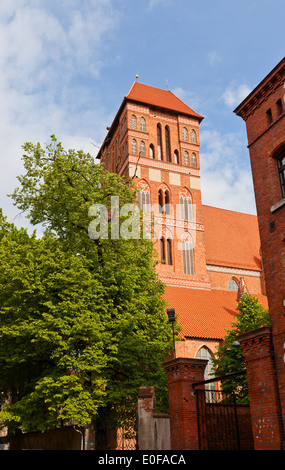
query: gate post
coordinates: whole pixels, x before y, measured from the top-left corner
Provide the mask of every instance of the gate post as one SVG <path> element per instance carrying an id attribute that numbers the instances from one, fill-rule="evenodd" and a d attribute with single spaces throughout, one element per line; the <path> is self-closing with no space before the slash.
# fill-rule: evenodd
<path id="1" fill-rule="evenodd" d="M 275 368 L 272 353 L 271 331 L 269 327 L 263 327 L 239 336 L 238 338 L 244 353 L 246 368 L 250 407 L 252 428 L 255 450 L 280 450 L 282 446 L 282 425 Z"/>
<path id="2" fill-rule="evenodd" d="M 199 450 L 198 422 L 196 397 L 191 385 L 204 380 L 204 371 L 208 361 L 199 359 L 181 357 L 164 362 L 163 366 L 166 372 L 167 376 L 169 400 L 169 409 L 171 433 L 171 450 Z"/>

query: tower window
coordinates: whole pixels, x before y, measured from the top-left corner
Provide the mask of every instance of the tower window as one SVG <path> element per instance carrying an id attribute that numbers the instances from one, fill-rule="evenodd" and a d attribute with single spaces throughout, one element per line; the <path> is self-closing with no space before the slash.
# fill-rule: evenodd
<path id="1" fill-rule="evenodd" d="M 177 150 L 175 150 L 174 153 L 174 162 L 175 164 L 179 164 L 179 155 Z"/>
<path id="2" fill-rule="evenodd" d="M 267 121 L 268 125 L 270 125 L 273 121 L 272 113 L 271 109 L 269 109 L 266 111 Z"/>
<path id="3" fill-rule="evenodd" d="M 160 240 L 160 257 L 162 262 L 165 262 L 165 239 L 162 237 Z"/>
<path id="4" fill-rule="evenodd" d="M 172 243 L 171 239 L 167 239 L 167 261 L 168 265 L 172 265 Z"/>
<path id="5" fill-rule="evenodd" d="M 161 127 L 159 123 L 157 126 L 157 156 L 158 160 L 162 160 L 162 138 Z"/>
<path id="6" fill-rule="evenodd" d="M 197 165 L 197 158 L 195 153 L 193 151 L 192 156 L 192 167 L 195 167 L 196 169 Z"/>
<path id="7" fill-rule="evenodd" d="M 140 144 L 140 154 L 141 156 L 145 156 L 145 145 L 144 141 L 141 141 Z"/>
<path id="8" fill-rule="evenodd" d="M 170 214 L 170 193 L 166 185 L 164 184 L 163 183 L 163 188 L 159 188 L 158 194 L 159 212 L 160 213 L 165 212 L 166 214 Z"/>
<path id="9" fill-rule="evenodd" d="M 191 142 L 193 143 L 197 143 L 197 138 L 195 130 L 192 129 L 191 132 Z"/>
<path id="10" fill-rule="evenodd" d="M 143 116 L 142 118 L 141 116 L 140 121 L 140 130 L 142 131 L 146 131 L 146 122 Z"/>
<path id="11" fill-rule="evenodd" d="M 186 220 L 193 220 L 192 204 L 192 200 L 191 196 L 189 192 L 185 187 L 180 193 L 180 213 L 181 219 Z"/>
<path id="12" fill-rule="evenodd" d="M 183 261 L 183 273 L 185 274 L 194 275 L 194 257 L 193 242 L 191 237 L 189 233 L 188 235 L 188 239 L 182 241 Z"/>
<path id="13" fill-rule="evenodd" d="M 185 151 L 184 154 L 184 164 L 185 166 L 189 166 L 189 155 L 187 151 Z"/>
<path id="14" fill-rule="evenodd" d="M 149 148 L 149 157 L 152 159 L 154 159 L 154 148 L 152 144 L 151 144 Z"/>
<path id="15" fill-rule="evenodd" d="M 139 209 L 144 211 L 148 213 L 149 212 L 150 204 L 150 192 L 148 191 L 138 191 L 137 195 L 138 205 L 139 205 Z"/>
<path id="16" fill-rule="evenodd" d="M 137 143 L 135 139 L 133 139 L 132 142 L 132 154 L 137 154 Z"/>
<path id="17" fill-rule="evenodd" d="M 276 103 L 278 115 L 279 117 L 283 112 L 283 105 L 281 99 L 279 99 Z"/>
<path id="18" fill-rule="evenodd" d="M 137 119 L 135 115 L 132 115 L 131 118 L 131 129 L 136 129 L 137 127 Z"/>
<path id="19" fill-rule="evenodd" d="M 182 130 L 182 137 L 183 141 L 188 141 L 188 132 L 187 128 L 183 127 Z"/>
<path id="20" fill-rule="evenodd" d="M 170 130 L 168 126 L 166 126 L 165 129 L 165 136 L 166 154 L 166 161 L 170 162 L 171 160 L 170 142 Z"/>
<path id="21" fill-rule="evenodd" d="M 166 264 L 171 265 L 173 264 L 172 249 L 172 242 L 171 238 L 166 238 L 167 234 L 166 236 L 163 235 L 160 240 L 160 255 L 161 261 L 165 263 Z"/>

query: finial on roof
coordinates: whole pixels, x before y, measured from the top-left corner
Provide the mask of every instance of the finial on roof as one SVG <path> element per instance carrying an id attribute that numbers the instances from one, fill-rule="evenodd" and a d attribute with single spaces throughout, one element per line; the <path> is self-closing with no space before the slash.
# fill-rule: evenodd
<path id="1" fill-rule="evenodd" d="M 138 74 L 136 74 L 136 81 L 138 78 Z"/>

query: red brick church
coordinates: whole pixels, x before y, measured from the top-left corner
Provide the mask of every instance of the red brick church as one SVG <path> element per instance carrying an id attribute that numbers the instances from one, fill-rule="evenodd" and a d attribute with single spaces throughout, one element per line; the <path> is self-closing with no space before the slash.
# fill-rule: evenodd
<path id="1" fill-rule="evenodd" d="M 209 358 L 230 327 L 235 315 L 239 294 L 245 290 L 259 298 L 263 304 L 267 305 L 264 282 L 257 216 L 202 205 L 200 181 L 200 164 L 199 149 L 200 145 L 199 130 L 203 117 L 189 107 L 171 92 L 135 82 L 124 98 L 97 156 L 107 169 L 126 178 L 132 177 L 138 188 L 138 202 L 142 208 L 144 203 L 156 208 L 155 219 L 158 234 L 153 240 L 160 262 L 157 268 L 158 277 L 166 284 L 165 297 L 169 308 L 174 308 L 179 324 L 182 328 L 182 340 L 176 346 L 176 356 L 198 357 Z"/>

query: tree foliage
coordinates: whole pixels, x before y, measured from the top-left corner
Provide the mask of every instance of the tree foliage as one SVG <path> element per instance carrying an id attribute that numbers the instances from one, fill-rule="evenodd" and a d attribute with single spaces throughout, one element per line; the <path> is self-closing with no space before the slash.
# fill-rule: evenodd
<path id="1" fill-rule="evenodd" d="M 257 298 L 246 293 L 243 293 L 237 307 L 238 312 L 232 325 L 232 328 L 227 330 L 227 334 L 223 340 L 222 344 L 218 348 L 216 353 L 213 358 L 213 363 L 216 377 L 223 377 L 230 374 L 238 374 L 245 371 L 244 355 L 242 349 L 238 344 L 237 337 L 242 334 L 264 326 L 269 326 L 270 322 L 269 311 L 261 305 Z M 224 391 L 235 391 L 240 401 L 248 402 L 248 395 L 246 375 L 238 375 L 235 377 L 231 377 L 222 379 L 222 387 Z"/>
<path id="2" fill-rule="evenodd" d="M 163 286 L 156 278 L 153 247 L 151 242 L 142 238 L 91 238 L 88 233 L 90 221 L 89 208 L 96 203 L 104 205 L 108 211 L 108 230 L 111 231 L 111 196 L 117 196 L 121 207 L 134 201 L 135 189 L 122 178 L 104 170 L 103 166 L 95 163 L 90 155 L 76 150 L 65 151 L 53 135 L 51 143 L 44 148 L 39 144 L 26 143 L 23 147 L 25 152 L 23 159 L 26 173 L 18 178 L 21 184 L 12 195 L 15 205 L 27 214 L 33 224 L 42 223 L 46 229 L 42 239 L 8 223 L 2 215 L 0 227 L 0 261 L 3 268 L 0 275 L 0 347 L 2 404 L 6 403 L 0 417 L 10 429 L 20 429 L 25 431 L 50 429 L 74 420 L 82 427 L 98 417 L 121 422 L 136 405 L 138 388 L 142 386 L 155 385 L 159 396 L 166 400 L 166 381 L 161 362 L 171 347 L 171 329 L 168 323 L 162 298 Z M 121 222 L 127 219 L 123 216 Z"/>

